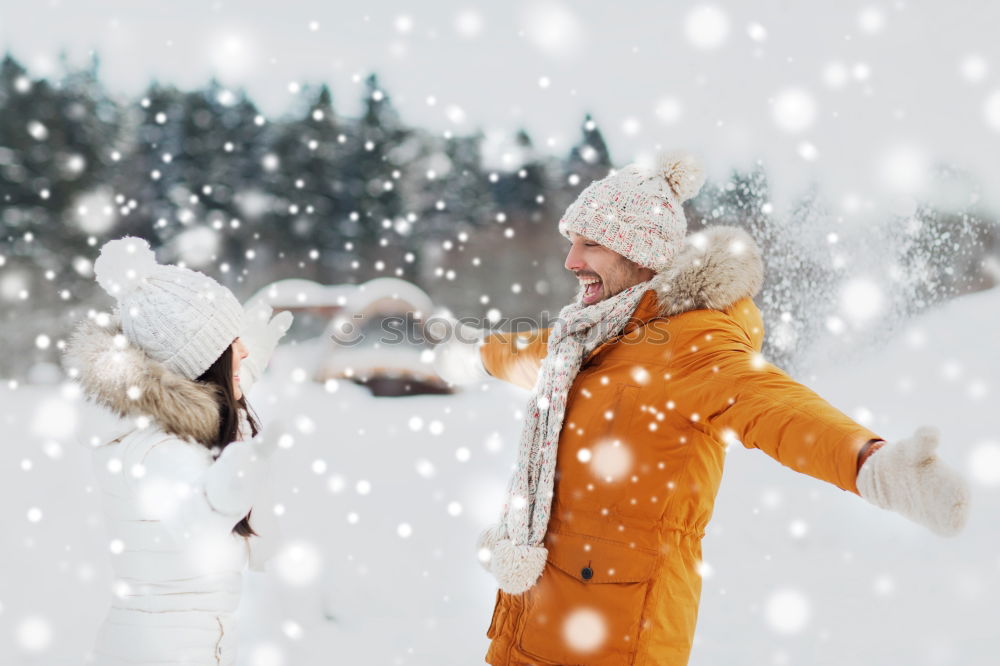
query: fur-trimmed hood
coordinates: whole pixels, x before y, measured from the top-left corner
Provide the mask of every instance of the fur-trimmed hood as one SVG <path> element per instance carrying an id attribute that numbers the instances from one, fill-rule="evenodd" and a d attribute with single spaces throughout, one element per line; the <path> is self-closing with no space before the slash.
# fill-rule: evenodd
<path id="1" fill-rule="evenodd" d="M 131 419 L 147 418 L 164 432 L 205 444 L 214 442 L 218 433 L 219 414 L 218 391 L 213 387 L 184 377 L 151 358 L 125 338 L 118 317 L 110 317 L 105 325 L 94 319 L 85 320 L 77 328 L 70 339 L 65 356 L 66 366 L 79 382 L 88 399 L 109 409 L 120 417 Z"/>
<path id="2" fill-rule="evenodd" d="M 749 233 L 737 227 L 720 225 L 708 227 L 685 238 L 684 246 L 669 267 L 652 279 L 652 287 L 656 292 L 660 316 L 673 316 L 691 310 L 708 309 L 723 310 L 741 299 L 755 296 L 760 290 L 763 283 L 763 264 L 760 249 Z"/>

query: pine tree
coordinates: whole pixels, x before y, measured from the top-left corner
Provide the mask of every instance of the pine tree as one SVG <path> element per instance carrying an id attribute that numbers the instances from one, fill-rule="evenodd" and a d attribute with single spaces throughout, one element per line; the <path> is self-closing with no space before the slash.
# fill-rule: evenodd
<path id="1" fill-rule="evenodd" d="M 348 143 L 352 130 L 336 116 L 329 87 L 323 85 L 302 118 L 282 125 L 277 129 L 273 148 L 282 166 L 274 175 L 272 186 L 284 199 L 291 224 L 286 242 L 294 246 L 284 248 L 288 252 L 298 257 L 316 250 L 318 259 L 307 263 L 312 278 L 327 282 L 338 282 L 348 278 L 351 255 L 345 248 L 346 239 L 342 227 L 351 211 L 344 173 Z"/>
<path id="2" fill-rule="evenodd" d="M 350 211 L 341 228 L 349 244 L 345 246 L 349 251 L 353 251 L 359 264 L 357 279 L 363 280 L 380 274 L 379 267 L 390 266 L 398 262 L 400 251 L 399 243 L 394 243 L 393 225 L 404 215 L 405 207 L 397 187 L 397 180 L 401 177 L 404 165 L 395 163 L 394 150 L 403 144 L 412 132 L 403 126 L 388 96 L 380 86 L 376 77 L 373 73 L 365 81 L 364 110 L 355 131 L 346 142 L 343 165 L 345 208 Z"/>
<path id="3" fill-rule="evenodd" d="M 571 150 L 566 163 L 566 172 L 567 180 L 572 187 L 579 185 L 581 190 L 595 180 L 603 178 L 612 167 L 611 157 L 602 133 L 589 112 L 585 117 L 582 126 L 582 138 Z"/>

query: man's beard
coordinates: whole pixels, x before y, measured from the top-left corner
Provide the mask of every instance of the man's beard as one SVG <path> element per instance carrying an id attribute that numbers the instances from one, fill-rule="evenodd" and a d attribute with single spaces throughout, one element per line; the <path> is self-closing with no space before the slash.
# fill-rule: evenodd
<path id="1" fill-rule="evenodd" d="M 586 272 L 581 275 L 593 275 L 601 280 L 602 295 L 600 299 L 586 306 L 587 307 L 600 303 L 645 280 L 641 267 L 636 264 L 623 262 L 609 270 L 606 276 L 601 276 L 596 273 Z M 586 287 L 581 285 L 576 297 L 576 303 L 582 303 Z"/>

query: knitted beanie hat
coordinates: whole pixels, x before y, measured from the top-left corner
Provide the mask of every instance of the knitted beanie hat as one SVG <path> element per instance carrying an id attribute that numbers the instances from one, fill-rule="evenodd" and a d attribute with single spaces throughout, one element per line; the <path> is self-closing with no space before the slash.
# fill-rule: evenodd
<path id="1" fill-rule="evenodd" d="M 195 379 L 207 370 L 240 334 L 243 318 L 243 308 L 231 291 L 202 273 L 176 266 L 158 264 L 148 243 L 141 238 L 126 237 L 105 243 L 94 266 L 96 279 L 103 289 L 117 299 L 122 331 L 127 339 L 151 358 L 188 379 Z"/>
<path id="2" fill-rule="evenodd" d="M 638 264 L 658 272 L 665 269 L 682 247 L 687 228 L 682 203 L 696 195 L 705 181 L 703 170 L 693 156 L 683 152 L 671 152 L 658 155 L 652 168 L 639 164 L 631 164 L 588 186 L 567 209 L 559 223 L 560 233 L 568 238 L 574 232 L 612 250 Z"/>

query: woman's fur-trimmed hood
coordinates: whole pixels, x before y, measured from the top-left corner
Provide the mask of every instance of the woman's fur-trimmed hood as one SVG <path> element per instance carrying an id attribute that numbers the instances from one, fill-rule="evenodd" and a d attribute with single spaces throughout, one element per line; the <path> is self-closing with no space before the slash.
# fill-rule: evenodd
<path id="1" fill-rule="evenodd" d="M 683 247 L 669 267 L 652 279 L 652 287 L 657 293 L 660 316 L 670 316 L 691 310 L 706 309 L 723 310 L 743 298 L 751 298 L 759 292 L 763 283 L 763 262 L 760 249 L 749 233 L 737 227 L 720 225 L 708 227 L 685 238 Z"/>
<path id="2" fill-rule="evenodd" d="M 208 445 L 216 440 L 218 434 L 219 414 L 218 392 L 214 387 L 184 377 L 152 359 L 125 338 L 118 317 L 99 317 L 83 321 L 74 332 L 69 342 L 65 356 L 67 368 L 79 382 L 85 395 L 92 401 L 109 409 L 120 417 L 130 419 L 146 418 L 167 433 Z"/>

